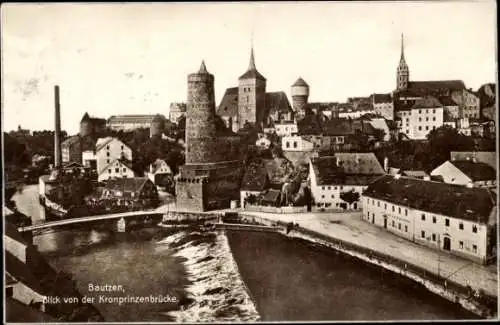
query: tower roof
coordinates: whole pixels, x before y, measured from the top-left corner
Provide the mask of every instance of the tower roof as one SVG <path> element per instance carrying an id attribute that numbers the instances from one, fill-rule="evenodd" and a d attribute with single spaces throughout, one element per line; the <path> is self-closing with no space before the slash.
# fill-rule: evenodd
<path id="1" fill-rule="evenodd" d="M 296 81 L 292 86 L 292 87 L 297 86 L 302 86 L 309 87 L 309 86 L 300 76 Z"/>
<path id="2" fill-rule="evenodd" d="M 199 70 L 198 73 L 208 73 L 204 60 L 203 59 Z"/>
<path id="3" fill-rule="evenodd" d="M 86 113 L 84 114 L 81 121 L 83 122 L 84 121 L 88 121 L 90 120 L 90 116 L 89 116 L 88 112 L 84 112 Z"/>
<path id="4" fill-rule="evenodd" d="M 254 54 L 253 46 L 252 45 L 251 52 L 249 66 L 247 70 L 244 74 L 239 77 L 240 81 L 242 79 L 257 79 L 265 81 L 266 79 L 263 75 L 258 72 L 256 68 Z"/>
<path id="5" fill-rule="evenodd" d="M 401 55 L 400 59 L 399 66 L 400 69 L 404 68 L 407 69 L 408 67 L 408 66 L 405 60 L 404 51 L 404 36 L 402 32 L 401 37 Z"/>

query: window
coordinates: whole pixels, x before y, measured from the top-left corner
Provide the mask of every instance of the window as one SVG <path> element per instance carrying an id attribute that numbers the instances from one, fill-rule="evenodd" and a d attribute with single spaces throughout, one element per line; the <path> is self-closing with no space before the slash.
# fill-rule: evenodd
<path id="1" fill-rule="evenodd" d="M 477 233 L 477 226 L 475 225 L 472 226 L 472 231 L 473 233 Z"/>
<path id="2" fill-rule="evenodd" d="M 108 158 L 106 161 L 109 165 L 110 161 Z"/>
<path id="3" fill-rule="evenodd" d="M 380 202 L 378 200 L 377 205 L 379 208 L 380 206 Z"/>
<path id="4" fill-rule="evenodd" d="M 433 113 L 436 113 L 436 111 L 437 110 L 433 109 Z"/>
<path id="5" fill-rule="evenodd" d="M 123 172 L 126 173 L 126 168 L 123 168 Z"/>
<path id="6" fill-rule="evenodd" d="M 422 129 L 421 125 L 420 127 L 419 125 L 418 130 L 421 131 Z"/>
<path id="7" fill-rule="evenodd" d="M 432 219 L 433 223 L 436 223 L 436 218 L 434 215 Z"/>
<path id="8" fill-rule="evenodd" d="M 109 144 L 108 146 L 107 144 L 107 150 L 111 149 L 110 148 Z"/>
<path id="9" fill-rule="evenodd" d="M 325 187 L 323 185 L 322 190 L 325 190 Z"/>
<path id="10" fill-rule="evenodd" d="M 401 214 L 401 208 L 399 206 L 398 211 L 398 213 Z"/>
<path id="11" fill-rule="evenodd" d="M 387 204 L 385 202 L 384 207 L 384 209 L 387 210 Z"/>
<path id="12" fill-rule="evenodd" d="M 423 111 L 419 110 L 419 114 L 423 113 L 421 112 Z"/>
<path id="13" fill-rule="evenodd" d="M 286 144 L 286 148 L 289 148 L 290 146 L 290 144 L 287 140 Z"/>
<path id="14" fill-rule="evenodd" d="M 322 198 L 325 198 L 324 194 L 323 196 L 322 194 Z"/>
<path id="15" fill-rule="evenodd" d="M 393 204 L 392 208 L 392 212 L 395 212 L 395 206 Z"/>
<path id="16" fill-rule="evenodd" d="M 459 241 L 459 245 L 460 249 L 463 249 L 463 241 Z"/>
<path id="17" fill-rule="evenodd" d="M 423 121 L 421 120 L 423 119 L 419 117 L 419 122 Z"/>
<path id="18" fill-rule="evenodd" d="M 428 130 L 429 130 L 429 126 L 426 126 L 425 129 Z"/>
<path id="19" fill-rule="evenodd" d="M 109 151 L 108 153 L 107 151 L 107 157 L 111 156 L 110 155 Z"/>
<path id="20" fill-rule="evenodd" d="M 450 223 L 448 218 L 446 218 L 445 221 L 445 226 L 449 227 L 449 225 Z"/>
<path id="21" fill-rule="evenodd" d="M 436 119 L 437 118 L 433 117 L 433 121 L 436 121 Z"/>
<path id="22" fill-rule="evenodd" d="M 401 230 L 401 223 L 398 223 L 398 229 Z"/>
<path id="23" fill-rule="evenodd" d="M 434 234 L 432 234 L 432 241 L 436 241 L 436 235 Z"/>
<path id="24" fill-rule="evenodd" d="M 124 150 L 124 146 L 122 144 L 121 149 L 122 150 Z"/>
<path id="25" fill-rule="evenodd" d="M 115 168 L 115 172 L 118 173 L 119 173 L 119 168 Z"/>
<path id="26" fill-rule="evenodd" d="M 421 231 L 421 237 L 424 238 L 425 238 L 425 231 Z"/>
<path id="27" fill-rule="evenodd" d="M 331 195 L 331 198 L 334 199 L 336 197 L 333 195 Z"/>
<path id="28" fill-rule="evenodd" d="M 111 169 L 108 169 L 108 173 L 111 174 Z"/>
<path id="29" fill-rule="evenodd" d="M 430 118 L 426 117 L 426 121 L 429 121 L 429 119 Z"/>
<path id="30" fill-rule="evenodd" d="M 477 253 L 477 245 L 473 245 L 473 252 L 476 253 Z"/>
<path id="31" fill-rule="evenodd" d="M 405 216 L 408 216 L 408 211 L 409 210 L 405 209 Z"/>
<path id="32" fill-rule="evenodd" d="M 421 216 L 421 220 L 425 221 L 425 214 L 422 214 Z"/>
<path id="33" fill-rule="evenodd" d="M 408 232 L 408 227 L 409 226 L 405 225 L 405 232 Z"/>
<path id="34" fill-rule="evenodd" d="M 392 221 L 392 227 L 395 227 L 395 221 Z"/>
<path id="35" fill-rule="evenodd" d="M 463 230 L 464 226 L 463 227 L 463 223 L 460 223 L 459 225 L 459 229 L 462 230 Z"/>

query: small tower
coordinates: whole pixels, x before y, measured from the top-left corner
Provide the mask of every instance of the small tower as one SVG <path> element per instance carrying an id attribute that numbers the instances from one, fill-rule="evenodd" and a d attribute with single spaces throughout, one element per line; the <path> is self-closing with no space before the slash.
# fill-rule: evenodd
<path id="1" fill-rule="evenodd" d="M 161 115 L 157 114 L 153 119 L 150 126 L 150 137 L 153 138 L 161 138 L 162 134 L 164 133 L 165 125 L 165 121 L 163 117 Z"/>
<path id="2" fill-rule="evenodd" d="M 93 132 L 93 128 L 92 121 L 88 113 L 86 112 L 83 116 L 80 123 L 80 131 L 79 133 L 81 137 L 84 137 L 92 135 Z"/>
<path id="3" fill-rule="evenodd" d="M 186 146 L 186 164 L 207 163 L 216 161 L 216 152 L 215 143 L 216 139 L 215 116 L 214 76 L 207 71 L 204 60 L 198 72 L 194 73 L 188 75 L 188 93 L 186 115 L 186 138 L 185 142 Z"/>
<path id="4" fill-rule="evenodd" d="M 291 87 L 292 103 L 293 109 L 298 116 L 303 116 L 305 107 L 308 103 L 309 91 L 309 86 L 300 76 L 295 83 Z"/>
<path id="5" fill-rule="evenodd" d="M 60 167 L 62 162 L 61 139 L 61 132 L 60 109 L 60 103 L 59 86 L 55 85 L 54 89 L 55 107 L 55 121 L 54 144 L 54 168 Z"/>
<path id="6" fill-rule="evenodd" d="M 238 96 L 238 128 L 241 129 L 247 122 L 256 125 L 260 125 L 261 120 L 263 117 L 262 115 L 265 108 L 266 78 L 256 70 L 253 47 L 252 45 L 251 49 L 249 66 L 247 70 L 243 75 L 239 77 Z"/>
<path id="7" fill-rule="evenodd" d="M 404 37 L 402 33 L 401 35 L 401 56 L 399 64 L 397 70 L 397 90 L 402 90 L 407 88 L 409 83 L 409 69 L 407 64 L 405 60 L 404 51 Z"/>

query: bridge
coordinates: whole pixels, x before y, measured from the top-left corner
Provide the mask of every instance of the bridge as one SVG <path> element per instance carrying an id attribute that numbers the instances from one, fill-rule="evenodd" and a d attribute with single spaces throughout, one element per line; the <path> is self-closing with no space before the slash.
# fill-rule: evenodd
<path id="1" fill-rule="evenodd" d="M 66 225 L 89 222 L 100 220 L 120 219 L 125 218 L 145 216 L 162 216 L 165 214 L 163 212 L 149 211 L 133 211 L 131 212 L 127 212 L 110 214 L 89 216 L 75 218 L 71 218 L 47 222 L 39 224 L 23 227 L 19 227 L 18 230 L 20 232 L 27 232 L 37 230 L 56 227 Z"/>

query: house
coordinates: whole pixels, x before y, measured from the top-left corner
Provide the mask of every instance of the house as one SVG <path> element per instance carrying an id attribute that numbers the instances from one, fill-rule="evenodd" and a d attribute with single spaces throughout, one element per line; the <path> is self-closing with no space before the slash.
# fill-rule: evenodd
<path id="1" fill-rule="evenodd" d="M 391 131 L 388 124 L 388 120 L 384 118 L 368 118 L 368 123 L 375 129 L 383 130 L 384 134 L 382 141 L 389 141 L 391 138 Z"/>
<path id="2" fill-rule="evenodd" d="M 135 174 L 131 167 L 131 166 L 128 160 L 118 158 L 113 160 L 107 165 L 102 168 L 102 170 L 98 171 L 98 182 L 104 182 L 110 179 L 117 178 L 134 178 Z"/>
<path id="3" fill-rule="evenodd" d="M 256 160 L 248 164 L 247 168 L 242 180 L 240 192 L 240 207 L 244 208 L 246 204 L 246 200 L 251 196 L 255 198 L 263 192 L 270 184 L 268 174 L 263 160 Z M 249 202 L 254 204 L 257 202 Z"/>
<path id="4" fill-rule="evenodd" d="M 152 181 L 145 177 L 135 177 L 133 178 L 120 178 L 110 179 L 102 190 L 102 194 L 101 199 L 113 205 L 118 206 L 145 207 L 155 207 L 159 201 L 158 190 Z"/>
<path id="5" fill-rule="evenodd" d="M 92 149 L 83 151 L 82 154 L 82 163 L 84 167 L 90 168 L 96 170 L 97 168 L 97 163 L 96 159 L 95 148 Z"/>
<path id="6" fill-rule="evenodd" d="M 316 208 L 325 209 L 343 210 L 348 209 L 358 210 L 362 208 L 360 198 L 363 190 L 373 181 L 385 174 L 383 168 L 373 153 L 337 153 L 333 156 L 320 157 L 311 159 L 309 165 L 309 176 L 311 187 L 311 192 Z"/>
<path id="7" fill-rule="evenodd" d="M 439 100 L 432 96 L 428 96 L 416 100 L 414 104 L 409 108 L 402 109 L 397 112 L 397 115 L 401 121 L 400 131 L 411 139 L 416 140 L 421 140 L 426 139 L 427 134 L 433 129 L 441 127 L 444 123 L 444 107 Z"/>
<path id="8" fill-rule="evenodd" d="M 477 162 L 481 162 L 486 164 L 490 166 L 496 170 L 497 166 L 498 166 L 496 152 L 492 151 L 451 151 L 450 154 L 450 160 L 454 161 L 455 160 L 471 160 L 475 158 Z"/>
<path id="9" fill-rule="evenodd" d="M 281 202 L 281 191 L 276 189 L 269 189 L 261 195 L 260 202 L 261 205 L 266 206 L 279 207 Z"/>
<path id="10" fill-rule="evenodd" d="M 274 128 L 277 135 L 281 137 L 286 136 L 290 136 L 298 133 L 298 129 L 297 125 L 295 121 L 287 121 L 283 120 L 285 121 L 280 121 L 274 122 Z"/>
<path id="11" fill-rule="evenodd" d="M 451 95 L 451 99 L 459 106 L 460 112 L 460 118 L 471 118 L 480 119 L 480 99 L 478 95 L 470 89 L 463 88 L 463 89 L 453 91 Z"/>
<path id="12" fill-rule="evenodd" d="M 372 104 L 374 108 L 375 113 L 381 116 L 385 119 L 389 120 L 393 120 L 394 118 L 394 107 L 393 100 L 391 94 L 374 94 L 370 97 L 372 97 Z"/>
<path id="13" fill-rule="evenodd" d="M 145 173 L 150 180 L 157 186 L 161 183 L 162 183 L 162 179 L 166 177 L 171 177 L 173 173 L 171 169 L 164 159 L 156 159 L 153 163 L 149 165 L 149 170 Z"/>
<path id="14" fill-rule="evenodd" d="M 108 137 L 104 138 L 98 138 L 95 149 L 96 165 L 98 174 L 101 175 L 111 163 L 117 159 L 121 159 L 123 161 L 128 160 L 130 163 L 132 160 L 132 149 L 119 139 L 114 137 Z"/>
<path id="15" fill-rule="evenodd" d="M 65 163 L 71 162 L 82 163 L 82 154 L 84 151 L 93 150 L 95 149 L 96 142 L 94 140 L 91 136 L 83 136 L 79 135 L 72 136 L 68 138 L 61 143 L 61 150 L 62 162 Z"/>
<path id="16" fill-rule="evenodd" d="M 369 185 L 363 194 L 363 220 L 372 223 L 408 240 L 440 250 L 449 252 L 471 260 L 486 264 L 490 259 L 496 255 L 496 198 L 488 189 L 480 188 L 471 188 L 450 184 L 403 177 L 386 175 Z"/>
<path id="17" fill-rule="evenodd" d="M 496 170 L 489 165 L 478 161 L 473 158 L 469 160 L 449 160 L 434 169 L 431 173 L 432 176 L 442 176 L 445 183 L 455 184 L 473 187 L 477 187 L 496 188 Z"/>
<path id="18" fill-rule="evenodd" d="M 186 103 L 172 103 L 170 104 L 169 115 L 169 120 L 175 123 L 177 123 L 180 117 L 186 115 L 186 111 L 187 105 Z"/>
<path id="19" fill-rule="evenodd" d="M 283 151 L 312 151 L 315 147 L 311 137 L 307 136 L 295 135 L 292 135 L 288 136 L 283 136 L 281 140 L 281 147 Z"/>

